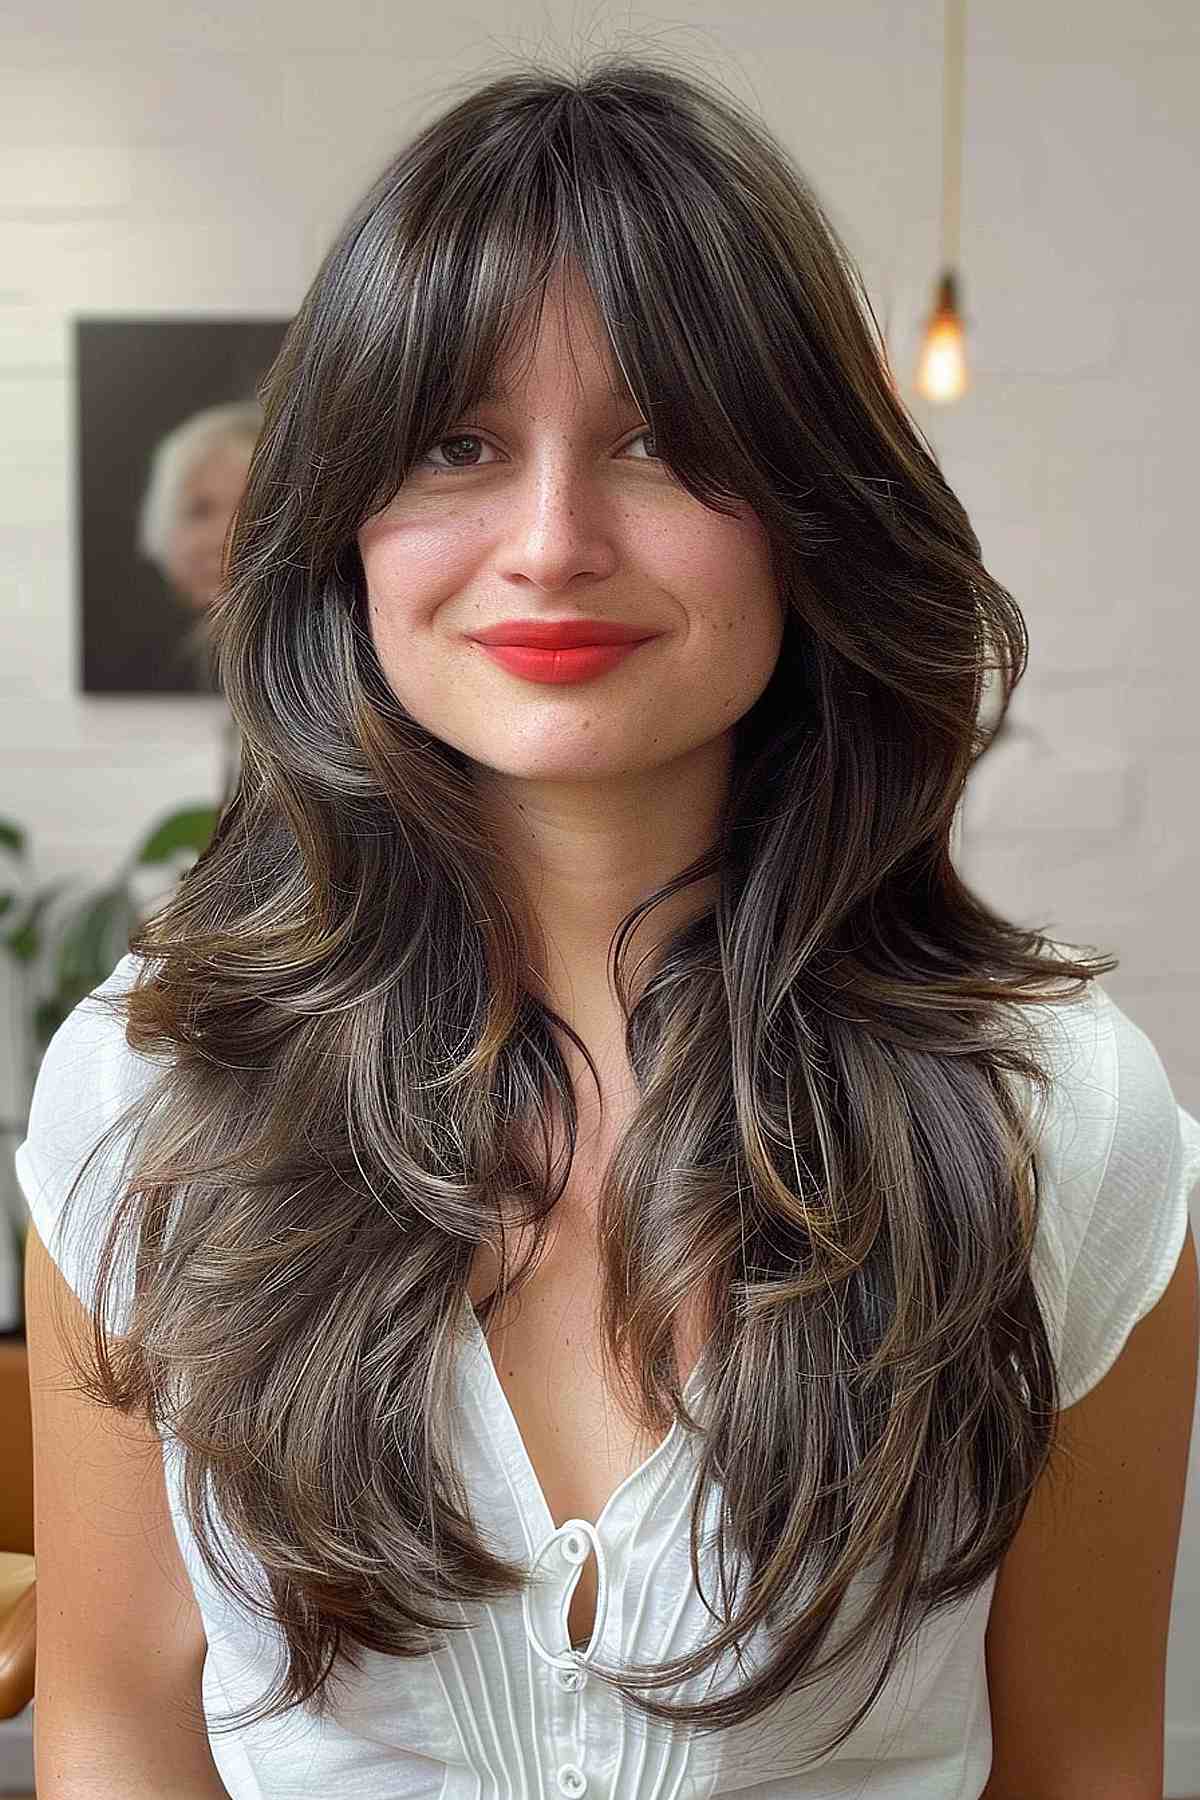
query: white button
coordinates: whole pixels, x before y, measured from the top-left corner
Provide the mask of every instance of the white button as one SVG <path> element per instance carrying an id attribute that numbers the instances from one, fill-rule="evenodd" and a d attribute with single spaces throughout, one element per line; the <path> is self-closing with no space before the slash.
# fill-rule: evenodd
<path id="1" fill-rule="evenodd" d="M 560 1766 L 557 1772 L 558 1787 L 565 1796 L 577 1797 L 585 1794 L 588 1786 L 587 1779 L 582 1770 L 575 1764 L 567 1763 Z"/>
<path id="2" fill-rule="evenodd" d="M 560 1669 L 555 1671 L 555 1680 L 562 1689 L 569 1691 L 579 1691 L 586 1685 L 587 1676 L 584 1671 L 577 1669 Z"/>
<path id="3" fill-rule="evenodd" d="M 574 1566 L 586 1560 L 590 1552 L 590 1547 L 586 1539 L 574 1534 L 563 1536 L 561 1541 L 562 1551 L 565 1560 Z"/>

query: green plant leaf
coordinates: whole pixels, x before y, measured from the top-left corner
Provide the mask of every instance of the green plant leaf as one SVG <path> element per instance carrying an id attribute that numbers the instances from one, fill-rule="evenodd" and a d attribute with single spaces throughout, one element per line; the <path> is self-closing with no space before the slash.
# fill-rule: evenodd
<path id="1" fill-rule="evenodd" d="M 64 1019 L 72 1008 L 106 978 L 128 947 L 128 938 L 137 916 L 131 897 L 122 884 L 102 889 L 87 898 L 64 926 L 56 951 L 54 999 Z"/>
<path id="2" fill-rule="evenodd" d="M 180 850 L 191 849 L 198 856 L 207 846 L 217 822 L 217 809 L 209 805 L 178 810 L 168 815 L 156 824 L 143 842 L 134 859 L 135 864 L 141 866 L 166 862 Z"/>
<path id="3" fill-rule="evenodd" d="M 64 1021 L 70 1009 L 63 1010 L 57 997 L 51 997 L 35 1003 L 32 1016 L 36 1046 L 40 1049 L 47 1045 L 60 1024 Z"/>
<path id="4" fill-rule="evenodd" d="M 51 901 L 70 884 L 66 879 L 60 879 L 35 892 L 22 917 L 0 937 L 0 944 L 19 961 L 32 963 L 40 953 L 42 945 L 41 918 Z"/>

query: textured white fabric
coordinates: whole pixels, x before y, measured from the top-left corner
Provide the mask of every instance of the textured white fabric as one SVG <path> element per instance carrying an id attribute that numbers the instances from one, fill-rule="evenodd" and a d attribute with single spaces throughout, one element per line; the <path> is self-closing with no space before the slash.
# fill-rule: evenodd
<path id="1" fill-rule="evenodd" d="M 831 1758 L 799 1774 L 796 1762 L 850 1709 L 847 1677 L 789 1698 L 747 1726 L 701 1740 L 644 1730 L 584 1667 L 591 1653 L 613 1661 L 659 1661 L 712 1629 L 689 1569 L 686 1526 L 696 1448 L 677 1428 L 616 1492 L 595 1522 L 572 1520 L 555 1529 L 472 1309 L 464 1300 L 456 1382 L 456 1444 L 476 1519 L 497 1548 L 537 1573 L 525 1595 L 468 1613 L 437 1654 L 405 1663 L 364 1651 L 364 1674 L 342 1680 L 333 1717 L 320 1722 L 305 1709 L 232 1735 L 211 1730 L 213 1756 L 233 1800 L 352 1796 L 357 1800 L 562 1800 L 695 1800 L 734 1793 L 758 1800 L 978 1800 L 992 1755 L 983 1643 L 994 1580 L 915 1636 L 865 1720 Z M 1096 983 L 1080 1001 L 1044 1010 L 1056 1093 L 1042 1120 L 1038 1151 L 1042 1209 L 1033 1267 L 1069 1405 L 1099 1381 L 1167 1285 L 1184 1243 L 1190 1189 L 1200 1175 L 1200 1124 L 1177 1103 L 1155 1046 Z M 67 1233 L 54 1230 L 66 1184 L 101 1129 L 154 1071 L 128 1049 L 119 1026 L 84 1000 L 58 1030 L 43 1060 L 16 1169 L 35 1224 L 67 1280 L 86 1303 L 97 1244 L 116 1177 L 113 1159 L 95 1170 Z M 210 1725 L 261 1694 L 277 1665 L 280 1640 L 213 1587 L 190 1535 L 181 1504 L 176 1448 L 164 1443 L 164 1470 L 175 1528 L 210 1640 L 202 1684 Z M 570 1652 L 566 1611 L 587 1555 L 596 1555 L 599 1586 L 596 1631 L 586 1652 Z M 709 1694 L 740 1679 L 726 1663 L 690 1691 Z M 106 992 L 131 985 L 137 964 L 126 956 L 103 985 Z M 833 1633 L 839 1641 L 865 1601 L 863 1584 Z M 688 1387 L 703 1419 L 703 1360 Z M 701 1559 L 705 1593 L 718 1594 L 714 1565 Z"/>

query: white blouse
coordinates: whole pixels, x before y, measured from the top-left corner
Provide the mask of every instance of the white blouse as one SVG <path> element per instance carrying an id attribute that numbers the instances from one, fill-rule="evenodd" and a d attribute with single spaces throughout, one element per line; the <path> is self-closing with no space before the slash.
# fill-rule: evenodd
<path id="1" fill-rule="evenodd" d="M 163 1441 L 164 1477 L 177 1538 L 209 1639 L 202 1687 L 214 1761 L 233 1800 L 352 1797 L 357 1800 L 684 1800 L 738 1794 L 749 1800 L 977 1800 L 987 1782 L 992 1748 L 983 1641 L 995 1578 L 914 1636 L 864 1720 L 840 1747 L 807 1770 L 799 1763 L 870 1691 L 864 1678 L 846 1673 L 788 1696 L 748 1724 L 702 1738 L 644 1721 L 588 1671 L 590 1661 L 657 1663 L 699 1642 L 713 1625 L 689 1568 L 687 1524 L 698 1450 L 678 1424 L 614 1492 L 594 1522 L 576 1518 L 555 1526 L 471 1305 L 464 1295 L 455 1366 L 454 1445 L 474 1516 L 493 1548 L 530 1569 L 524 1593 L 473 1609 L 442 1602 L 442 1615 L 464 1621 L 432 1655 L 403 1661 L 363 1649 L 363 1672 L 338 1676 L 332 1716 L 321 1721 L 305 1707 L 232 1734 L 219 1730 L 221 1716 L 261 1696 L 282 1655 L 282 1637 L 213 1585 L 186 1524 L 177 1445 Z M 1162 1295 L 1184 1245 L 1190 1190 L 1200 1174 L 1200 1123 L 1176 1102 L 1162 1062 L 1146 1036 L 1094 982 L 1082 1000 L 1053 1007 L 1046 1051 L 1057 1081 L 1038 1144 L 1042 1208 L 1033 1269 L 1063 1381 L 1064 1405 L 1081 1398 L 1111 1367 L 1134 1326 Z M 67 1234 L 54 1234 L 62 1195 L 87 1149 L 155 1067 L 129 1050 L 119 1025 L 84 1000 L 58 1030 L 43 1059 L 16 1168 L 35 1226 L 71 1286 L 86 1299 L 97 1238 L 83 1228 L 88 1218 L 101 1227 L 112 1173 L 92 1167 Z M 568 1604 L 589 1555 L 597 1562 L 597 1619 L 586 1650 L 570 1649 Z M 711 1695 L 745 1680 L 728 1658 L 671 1697 Z M 710 1495 L 701 1554 L 702 1590 L 716 1605 L 715 1496 Z M 866 1604 L 875 1564 L 855 1584 L 831 1635 L 837 1643 Z M 684 1390 L 704 1422 L 703 1355 Z M 131 986 L 137 959 L 124 957 L 100 991 Z M 229 1549 L 263 1596 L 266 1578 L 242 1545 Z M 764 1647 L 760 1632 L 744 1659 L 756 1667 Z"/>

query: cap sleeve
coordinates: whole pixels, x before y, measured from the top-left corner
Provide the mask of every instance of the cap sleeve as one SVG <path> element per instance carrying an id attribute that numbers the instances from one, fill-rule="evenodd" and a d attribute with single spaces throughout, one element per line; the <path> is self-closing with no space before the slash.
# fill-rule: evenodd
<path id="1" fill-rule="evenodd" d="M 77 1297 L 93 1311 L 99 1255 L 118 1194 L 127 1136 L 119 1131 L 92 1162 L 69 1209 L 64 1210 L 69 1188 L 104 1132 L 145 1086 L 156 1065 L 130 1050 L 119 1018 L 96 1003 L 96 996 L 132 988 L 140 959 L 131 954 L 122 958 L 108 978 L 74 1007 L 53 1035 L 43 1055 L 32 1094 L 26 1135 L 14 1154 L 15 1170 L 31 1218 L 49 1255 Z M 106 1323 L 118 1332 L 128 1312 L 128 1281 L 116 1280 Z"/>
<path id="2" fill-rule="evenodd" d="M 1178 1103 L 1156 1046 L 1095 981 L 1085 1002 L 1065 1008 L 1065 1029 L 1057 1036 L 1057 1090 L 1039 1152 L 1047 1233 L 1055 1272 L 1061 1403 L 1064 1409 L 1082 1398 L 1112 1368 L 1134 1327 L 1160 1299 L 1178 1263 L 1188 1226 L 1190 1193 L 1200 1176 L 1200 1123 Z"/>

